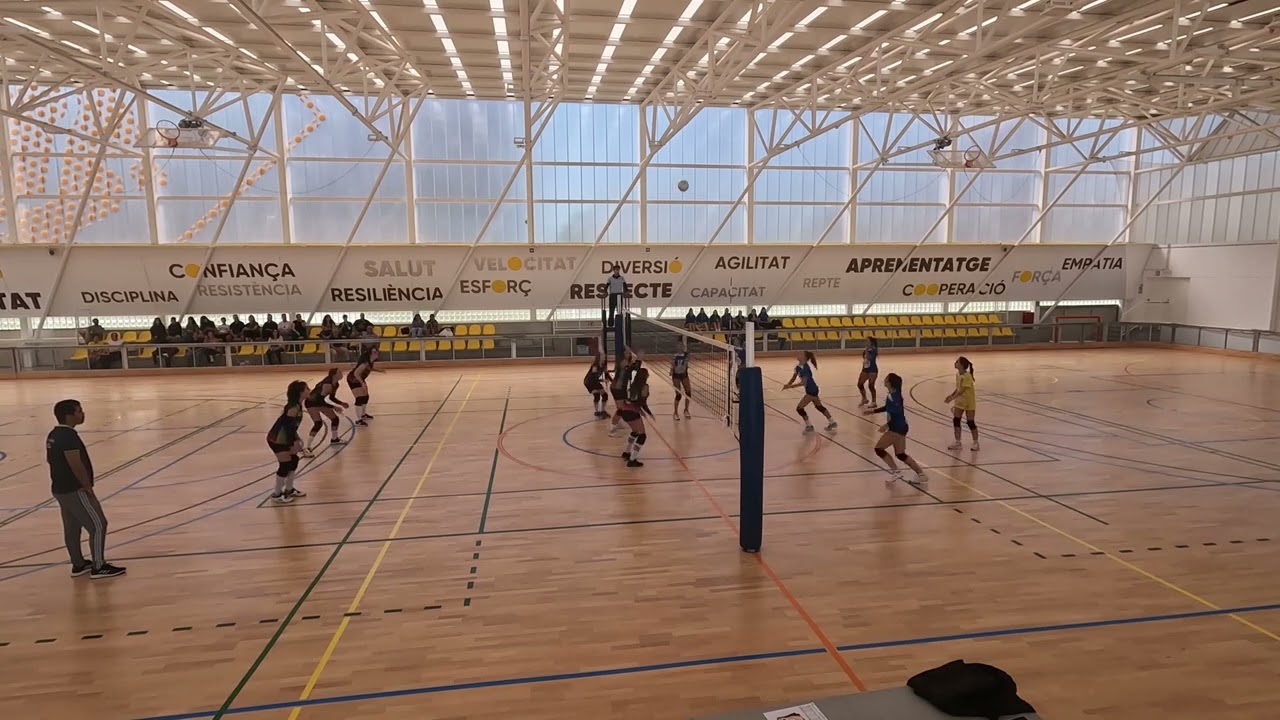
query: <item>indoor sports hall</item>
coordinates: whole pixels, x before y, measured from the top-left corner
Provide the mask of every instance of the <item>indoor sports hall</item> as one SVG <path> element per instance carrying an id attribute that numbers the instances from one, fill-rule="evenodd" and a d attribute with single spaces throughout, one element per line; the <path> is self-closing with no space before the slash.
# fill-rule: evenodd
<path id="1" fill-rule="evenodd" d="M 1280 717 L 1280 9 L 1275 0 L 160 0 L 150 3 L 0 0 L 0 718 L 29 720 L 366 719 L 875 720 L 1274 720 Z"/>

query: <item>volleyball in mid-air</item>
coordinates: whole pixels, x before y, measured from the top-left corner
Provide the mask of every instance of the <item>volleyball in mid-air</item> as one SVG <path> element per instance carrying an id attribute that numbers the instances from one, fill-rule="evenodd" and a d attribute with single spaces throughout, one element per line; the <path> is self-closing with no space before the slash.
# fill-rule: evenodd
<path id="1" fill-rule="evenodd" d="M 680 192 L 686 192 L 689 188 L 689 184 L 687 180 L 681 180 L 677 183 L 677 187 Z"/>

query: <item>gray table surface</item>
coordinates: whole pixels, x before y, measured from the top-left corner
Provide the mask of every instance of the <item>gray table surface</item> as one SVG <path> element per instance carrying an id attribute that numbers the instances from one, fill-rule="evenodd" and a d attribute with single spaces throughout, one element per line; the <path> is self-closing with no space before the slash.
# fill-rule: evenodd
<path id="1" fill-rule="evenodd" d="M 798 700 L 790 705 L 802 705 L 811 701 L 831 720 L 957 720 L 955 716 L 946 715 L 918 697 L 909 687 L 903 687 L 816 700 Z M 738 711 L 697 719 L 702 720 L 763 720 L 764 712 L 782 709 L 788 704 L 750 710 Z M 1021 717 L 1027 720 L 1042 720 L 1038 714 L 1008 715 L 1003 720 L 1016 720 Z"/>

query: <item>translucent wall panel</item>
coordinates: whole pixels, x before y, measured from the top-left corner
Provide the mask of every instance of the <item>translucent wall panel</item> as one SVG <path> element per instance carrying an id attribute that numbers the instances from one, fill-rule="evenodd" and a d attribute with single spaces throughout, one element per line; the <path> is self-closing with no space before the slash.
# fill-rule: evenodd
<path id="1" fill-rule="evenodd" d="M 1174 168 L 1142 172 L 1138 176 L 1137 194 L 1140 202 L 1150 197 L 1163 182 L 1173 177 L 1169 187 L 1160 193 L 1156 201 L 1135 224 L 1131 237 L 1137 241 L 1188 244 L 1271 242 L 1280 238 L 1280 166 L 1277 153 L 1268 153 L 1185 166 L 1180 173 Z"/>
<path id="2" fill-rule="evenodd" d="M 156 161 L 156 171 L 158 175 L 162 173 L 162 181 L 158 178 L 155 191 L 158 197 L 195 197 L 206 198 L 214 201 L 230 197 L 236 187 L 236 183 L 245 164 L 244 157 L 227 157 L 219 156 L 208 156 L 163 158 Z M 241 193 L 248 196 L 264 197 L 278 195 L 279 183 L 277 167 L 263 156 L 250 161 Z M 140 194 L 143 189 L 139 186 L 136 191 Z"/>
<path id="3" fill-rule="evenodd" d="M 851 154 L 853 122 L 848 122 L 817 137 L 809 139 L 797 146 L 783 152 L 772 159 L 769 165 L 776 166 L 822 167 L 829 166 L 847 167 Z M 755 156 L 758 161 L 764 157 L 768 145 L 780 145 L 799 141 L 811 132 L 801 122 L 791 126 L 795 115 L 789 111 L 762 110 L 755 113 L 756 131 L 750 140 L 755 146 Z M 835 123 L 848 114 L 833 113 L 824 120 L 824 125 Z M 808 122 L 813 123 L 818 120 L 810 115 Z"/>
<path id="4" fill-rule="evenodd" d="M 368 140 L 372 130 L 348 111 L 335 99 L 327 96 L 309 95 L 304 97 L 286 95 L 282 100 L 282 115 L 283 131 L 292 156 L 344 158 L 360 158 L 385 159 L 389 151 L 387 144 L 378 140 Z M 389 117 L 384 115 L 372 123 L 389 139 L 394 135 Z M 373 114 L 373 101 L 352 96 L 351 101 L 367 116 Z"/>
<path id="5" fill-rule="evenodd" d="M 961 204 L 1000 204 L 1023 203 L 1034 204 L 1038 202 L 1039 194 L 1039 173 L 1022 173 L 994 172 L 989 170 L 979 173 L 957 171 L 953 178 L 956 194 Z M 968 189 L 960 194 L 967 184 Z"/>
<path id="6" fill-rule="evenodd" d="M 997 207 L 961 206 L 956 208 L 953 218 L 953 241 L 964 243 L 1012 243 L 1017 241 L 1031 225 L 1035 215 L 1035 207 Z"/>
<path id="7" fill-rule="evenodd" d="M 603 201 L 620 199 L 635 173 L 634 168 L 625 166 L 560 165 L 535 165 L 533 169 L 535 200 L 580 200 Z M 633 190 L 631 199 L 638 199 L 638 193 Z"/>
<path id="8" fill-rule="evenodd" d="M 1109 208 L 1099 207 L 1057 207 L 1049 212 L 1040 229 L 1042 242 L 1053 243 L 1079 242 L 1086 243 L 1111 242 L 1121 230 L 1125 217 L 1124 207 Z"/>
<path id="9" fill-rule="evenodd" d="M 534 149 L 534 161 L 585 162 L 625 162 L 634 163 L 639 161 L 639 124 L 638 106 L 601 104 L 563 104 L 557 107 L 549 124 Z"/>
<path id="10" fill-rule="evenodd" d="M 1055 146 L 1049 150 L 1049 167 L 1078 165 L 1091 157 L 1113 155 L 1133 151 L 1136 131 L 1132 130 L 1125 130 L 1113 139 L 1111 133 L 1099 135 Z M 1065 135 L 1076 137 L 1091 135 L 1112 130 L 1120 125 L 1121 121 L 1114 119 L 1104 121 L 1097 118 L 1071 118 L 1054 120 L 1054 125 Z M 1095 164 L 1093 168 L 1099 170 L 1128 170 L 1132 161 L 1129 157 Z"/>
<path id="11" fill-rule="evenodd" d="M 746 161 L 747 137 L 747 110 L 735 108 L 705 107 L 678 133 L 656 153 L 654 164 L 699 165 L 744 165 Z M 659 126 L 651 131 L 658 137 L 665 128 L 665 119 L 660 112 Z"/>
<path id="12" fill-rule="evenodd" d="M 472 243 L 477 241 L 477 237 L 487 217 L 494 208 L 493 202 L 419 202 L 417 206 L 417 222 L 418 242 L 429 243 Z M 481 242 L 510 243 L 527 242 L 526 205 L 522 202 L 508 203 L 499 206 Z"/>
<path id="13" fill-rule="evenodd" d="M 735 201 L 739 197 L 746 182 L 746 173 L 744 168 L 671 167 L 650 167 L 647 171 L 647 196 L 650 201 L 693 201 L 698 202 Z M 689 184 L 687 190 L 681 191 L 678 184 L 683 180 Z"/>
<path id="14" fill-rule="evenodd" d="M 355 228 L 354 243 L 409 243 L 405 201 L 378 201 L 372 202 L 357 229 L 356 224 L 363 206 L 362 201 L 308 201 L 295 199 L 292 204 L 294 217 L 293 238 L 295 243 L 345 243 Z"/>
<path id="15" fill-rule="evenodd" d="M 899 147 L 908 147 L 933 142 L 939 134 L 927 124 L 910 115 L 883 113 L 869 113 L 861 118 L 857 128 L 858 162 L 864 164 L 876 160 L 882 153 L 895 151 Z M 931 160 L 927 153 L 927 148 L 893 158 L 893 164 L 929 164 Z M 948 120 L 943 118 L 935 122 L 931 119 L 932 124 L 946 127 Z M 898 133 L 903 133 L 899 140 Z"/>
<path id="16" fill-rule="evenodd" d="M 727 203 L 714 205 L 698 204 L 678 204 L 650 202 L 647 208 L 647 243 L 705 243 L 711 240 L 713 233 L 729 213 L 731 205 Z M 745 208 L 740 204 L 733 212 L 728 222 L 715 239 L 715 244 L 730 243 L 742 243 L 746 241 Z"/>
<path id="17" fill-rule="evenodd" d="M 594 243 L 604 224 L 615 207 L 615 203 L 587 203 L 583 202 L 545 203 L 535 203 L 534 212 L 535 231 L 538 241 L 548 243 Z M 601 242 L 639 242 L 639 204 L 629 203 L 622 207 Z"/>
<path id="18" fill-rule="evenodd" d="M 421 198 L 434 198 L 460 200 L 474 200 L 497 199 L 516 167 L 511 165 L 418 164 L 414 167 L 416 197 Z M 507 199 L 524 199 L 525 193 L 524 170 L 520 169 L 507 194 Z"/>
<path id="19" fill-rule="evenodd" d="M 1125 206 L 1128 201 L 1129 178 L 1127 174 L 1087 172 L 1079 177 L 1072 183 L 1073 172 L 1049 173 L 1047 199 L 1050 203 L 1066 188 L 1066 193 L 1058 200 L 1058 204 L 1077 205 L 1114 205 Z"/>
<path id="20" fill-rule="evenodd" d="M 320 197 L 335 197 L 364 199 L 376 187 L 375 197 L 385 199 L 404 199 L 406 195 L 404 164 L 395 162 L 382 174 L 384 162 L 368 162 L 311 161 L 295 160 L 288 163 L 290 195 L 295 198 Z"/>
<path id="21" fill-rule="evenodd" d="M 880 170 L 873 173 L 860 171 L 858 182 L 864 184 L 857 202 L 893 203 L 897 202 L 914 203 L 925 203 L 945 201 L 947 192 L 947 173 L 934 168 L 918 170 Z"/>
<path id="22" fill-rule="evenodd" d="M 100 197 L 90 197 L 82 216 L 81 224 L 73 240 L 78 243 L 150 243 L 147 205 L 144 201 Z M 49 202 L 30 198 L 17 199 L 18 215 L 24 236 L 32 242 L 66 242 L 72 231 L 78 198 L 57 201 L 51 208 Z"/>
<path id="23" fill-rule="evenodd" d="M 849 181 L 850 175 L 847 170 L 790 169 L 774 170 L 767 169 L 762 171 L 754 187 L 756 200 L 762 202 L 820 202 L 842 204 L 848 199 L 850 192 Z"/>
<path id="24" fill-rule="evenodd" d="M 821 237 L 823 243 L 845 243 L 848 236 L 847 213 L 842 214 L 839 220 L 829 234 L 824 234 L 831 222 L 841 210 L 841 206 L 792 204 L 757 204 L 754 209 L 754 243 L 817 243 Z"/>
<path id="25" fill-rule="evenodd" d="M 219 242 L 236 243 L 282 243 L 283 239 L 279 202 L 275 199 L 265 200 L 241 198 L 229 206 L 229 213 Z M 213 237 L 218 221 L 216 217 L 210 217 L 211 207 L 208 201 L 181 199 L 163 199 L 158 202 L 157 219 L 160 243 L 176 243 L 183 242 L 206 243 Z"/>
<path id="26" fill-rule="evenodd" d="M 860 205 L 857 209 L 854 241 L 858 243 L 916 243 L 921 241 L 925 234 L 942 213 L 943 205 Z M 946 221 L 928 235 L 926 242 L 945 242 Z"/>
<path id="27" fill-rule="evenodd" d="M 522 104 L 517 102 L 479 100 L 433 99 L 425 102 L 413 124 L 412 137 L 414 156 L 419 159 L 499 161 L 518 161 L 524 151 L 515 145 L 515 138 L 524 138 L 525 130 Z"/>

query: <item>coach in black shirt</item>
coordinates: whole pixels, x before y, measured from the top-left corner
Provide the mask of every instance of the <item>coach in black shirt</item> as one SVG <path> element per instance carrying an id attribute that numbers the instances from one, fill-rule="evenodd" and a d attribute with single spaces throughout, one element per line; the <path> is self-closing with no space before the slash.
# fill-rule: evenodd
<path id="1" fill-rule="evenodd" d="M 46 443 L 47 461 L 50 467 L 53 496 L 60 506 L 66 546 L 72 563 L 72 578 L 89 573 L 92 579 L 111 578 L 125 573 L 125 568 L 111 565 L 105 561 L 105 545 L 107 521 L 94 491 L 93 467 L 85 446 L 74 428 L 85 421 L 84 411 L 77 400 L 62 400 L 53 407 L 58 424 L 49 434 Z M 89 531 L 92 560 L 91 565 L 85 561 L 81 548 L 82 529 Z"/>

